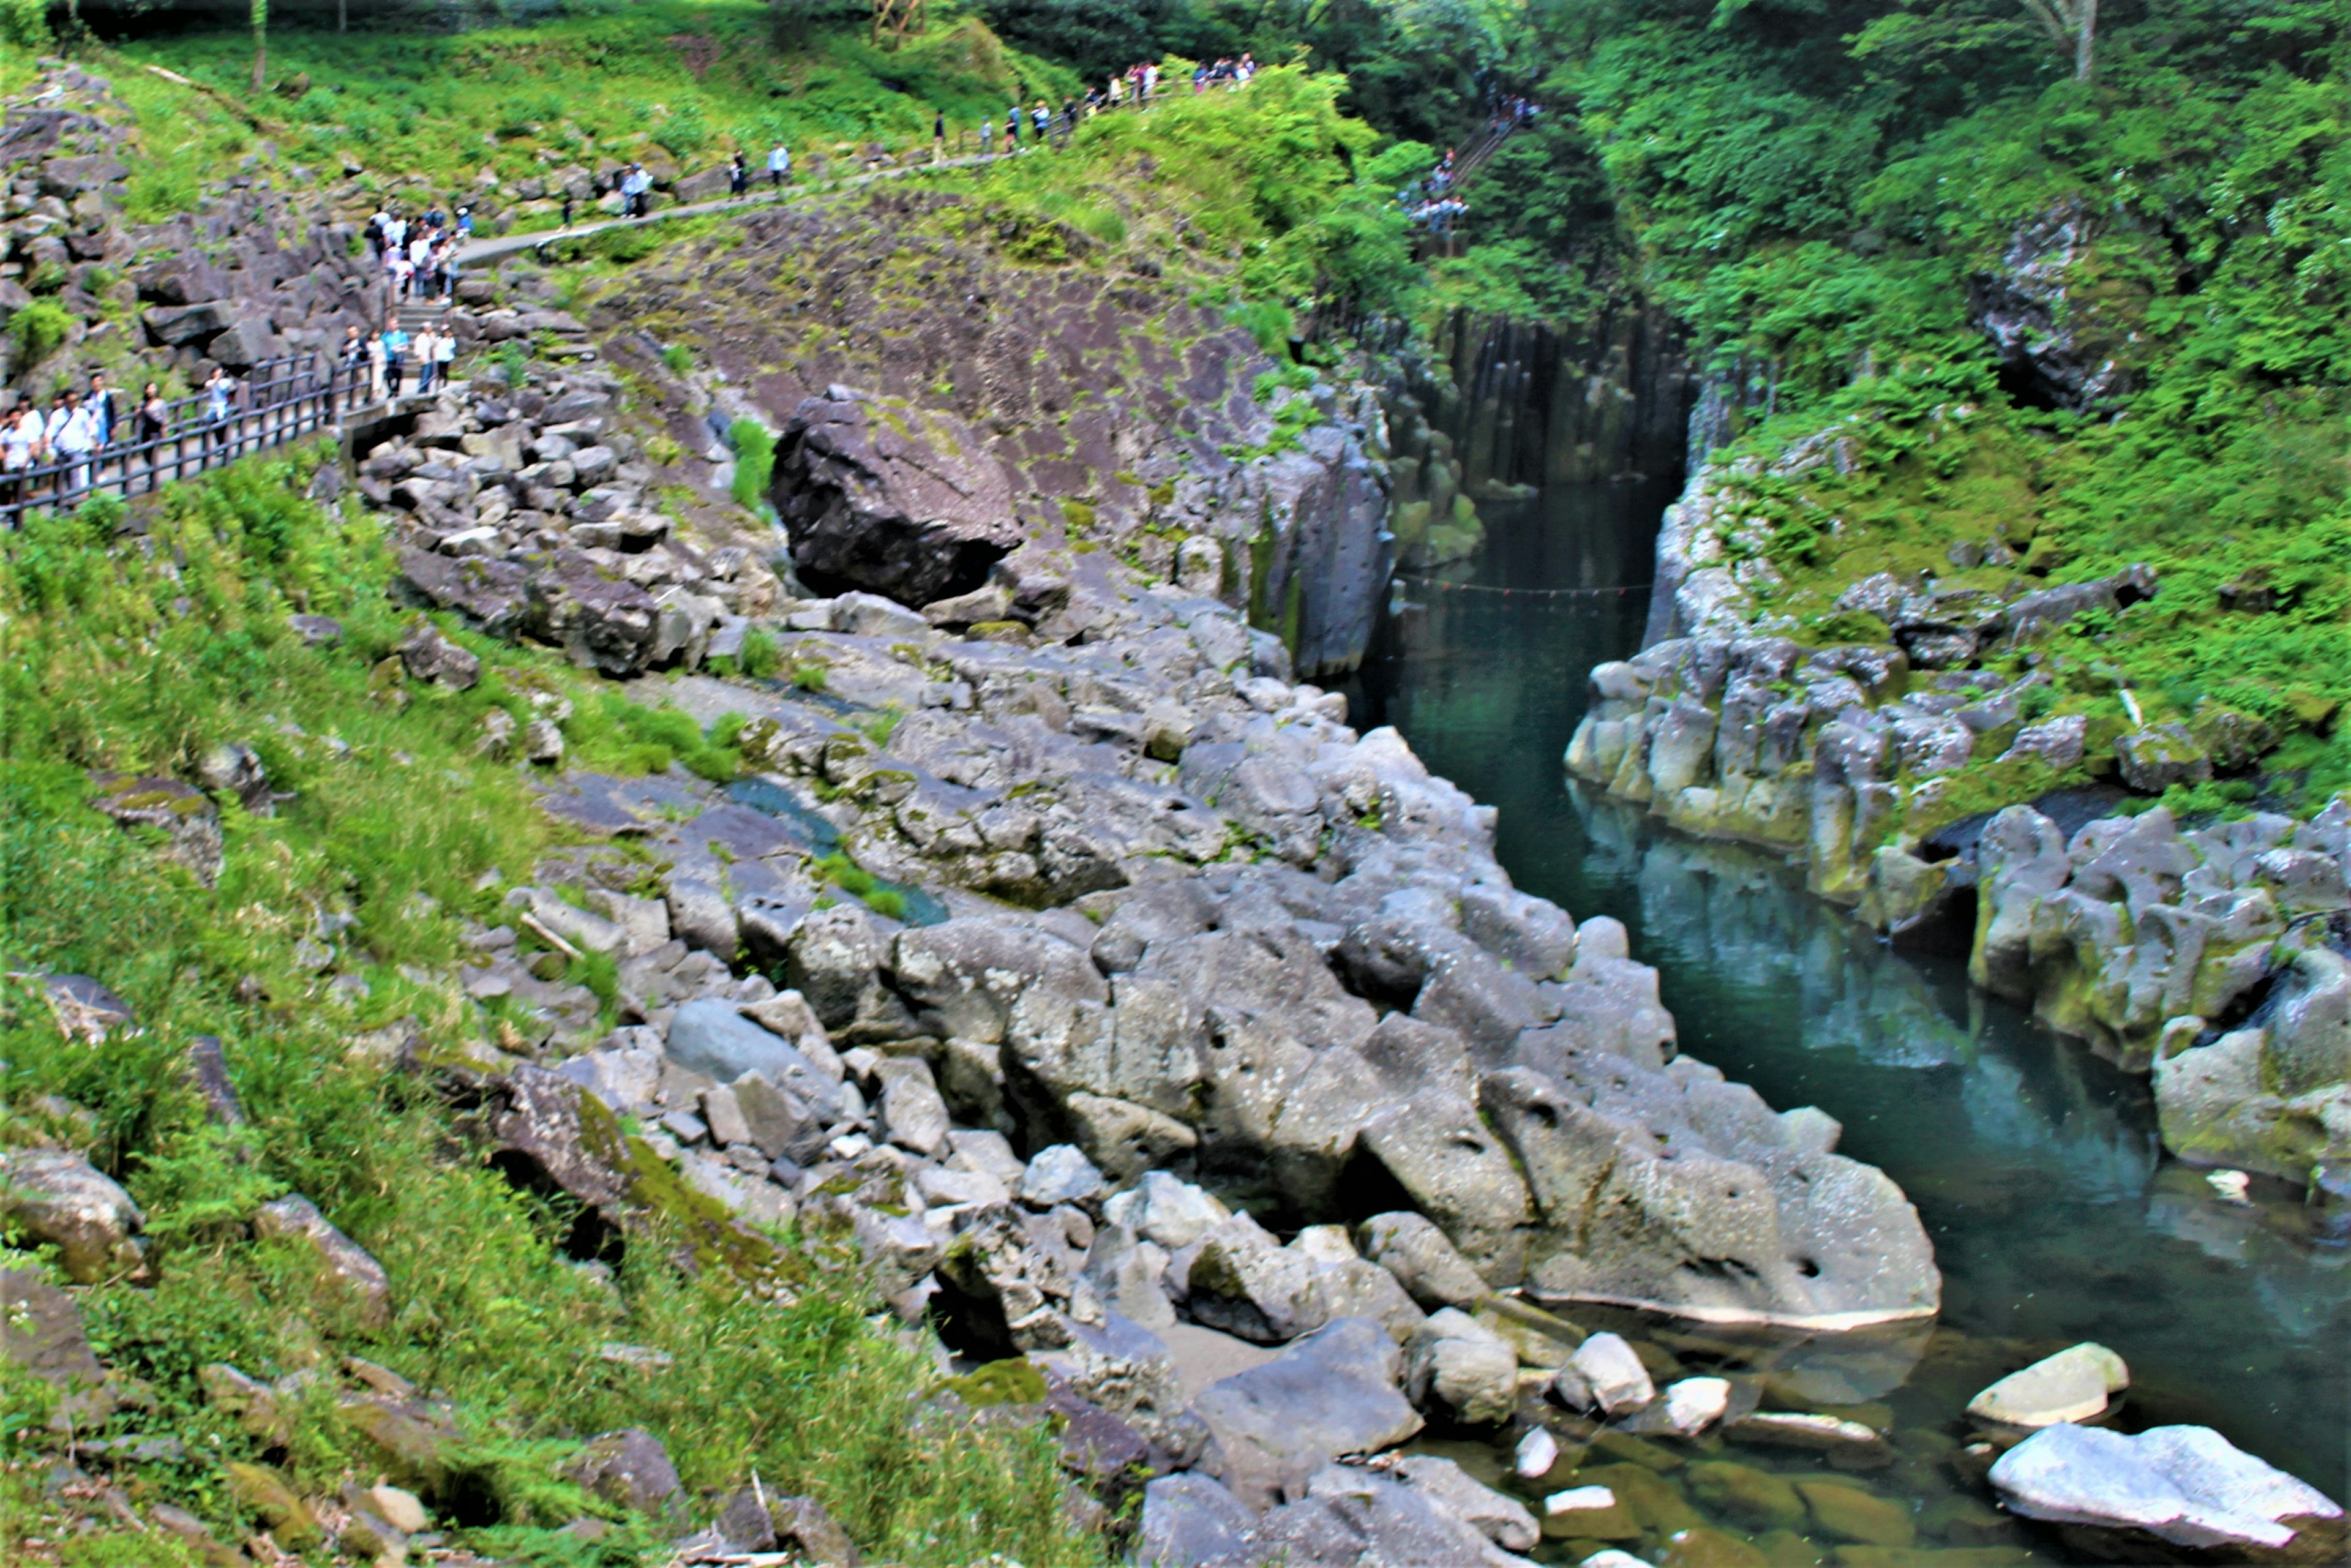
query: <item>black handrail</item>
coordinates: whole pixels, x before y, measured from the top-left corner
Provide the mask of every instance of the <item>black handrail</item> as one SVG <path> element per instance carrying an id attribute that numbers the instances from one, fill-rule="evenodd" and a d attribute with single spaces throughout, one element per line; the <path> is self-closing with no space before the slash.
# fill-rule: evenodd
<path id="1" fill-rule="evenodd" d="M 26 512 L 41 508 L 62 509 L 106 491 L 126 497 L 189 476 L 331 426 L 338 419 L 364 406 L 371 373 L 367 366 L 332 365 L 322 377 L 316 356 L 297 355 L 263 361 L 232 395 L 237 403 L 226 420 L 183 417 L 183 410 L 210 402 L 206 392 L 173 400 L 167 406 L 166 433 L 154 439 L 107 444 L 88 454 L 0 473 L 0 522 L 14 528 Z"/>

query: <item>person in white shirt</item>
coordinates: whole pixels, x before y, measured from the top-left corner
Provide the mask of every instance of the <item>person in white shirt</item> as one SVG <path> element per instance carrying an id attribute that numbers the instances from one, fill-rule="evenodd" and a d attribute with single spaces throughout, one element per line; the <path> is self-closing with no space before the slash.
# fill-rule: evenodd
<path id="1" fill-rule="evenodd" d="M 0 502 L 14 503 L 24 499 L 24 474 L 33 465 L 40 434 L 38 423 L 27 408 L 17 407 L 0 418 Z"/>
<path id="2" fill-rule="evenodd" d="M 67 391 L 58 414 L 53 415 L 47 438 L 58 462 L 68 465 L 58 480 L 61 494 L 89 487 L 91 477 L 90 457 L 99 445 L 97 417 L 77 392 Z"/>
<path id="3" fill-rule="evenodd" d="M 767 157 L 766 166 L 771 179 L 771 189 L 778 188 L 790 170 L 790 156 L 787 149 L 781 141 L 777 141 Z"/>
<path id="4" fill-rule="evenodd" d="M 445 328 L 437 334 L 434 354 L 440 383 L 445 388 L 451 375 L 456 347 L 456 340 L 454 332 Z"/>
<path id="5" fill-rule="evenodd" d="M 428 322 L 419 329 L 413 342 L 413 351 L 416 355 L 418 369 L 415 391 L 420 396 L 431 392 L 437 366 L 436 350 L 438 339 L 437 333 L 432 323 Z"/>

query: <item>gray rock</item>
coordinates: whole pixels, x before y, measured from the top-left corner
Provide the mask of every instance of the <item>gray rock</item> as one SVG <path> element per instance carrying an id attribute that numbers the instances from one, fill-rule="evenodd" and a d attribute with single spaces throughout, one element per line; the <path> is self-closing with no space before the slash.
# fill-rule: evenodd
<path id="1" fill-rule="evenodd" d="M 840 1087 L 794 1046 L 744 1017 L 731 1002 L 704 998 L 680 1005 L 671 1023 L 667 1039 L 668 1056 L 674 1064 L 722 1082 L 734 1081 L 755 1071 L 771 1084 L 799 1097 L 820 1121 L 830 1122 L 839 1114 Z"/>
<path id="2" fill-rule="evenodd" d="M 1447 1564 L 1450 1568 L 1500 1568 L 1527 1561 L 1504 1552 L 1426 1491 L 1362 1469 L 1331 1465 L 1311 1477 L 1305 1499 L 1270 1512 L 1251 1533 L 1251 1543 L 1287 1568 L 1356 1568 L 1362 1564 Z"/>
<path id="3" fill-rule="evenodd" d="M 116 1274 L 141 1268 L 144 1259 L 134 1235 L 144 1224 L 144 1215 L 123 1189 L 76 1154 L 53 1148 L 0 1152 L 0 1217 L 36 1240 L 58 1246 L 68 1277 L 78 1283 L 94 1283 Z"/>
<path id="4" fill-rule="evenodd" d="M 919 1057 L 884 1059 L 874 1070 L 882 1083 L 881 1117 L 890 1141 L 926 1157 L 936 1154 L 945 1144 L 951 1120 L 927 1063 Z"/>
<path id="5" fill-rule="evenodd" d="M 1071 1001 L 1107 1002 L 1109 988 L 1083 949 L 1032 925 L 992 917 L 966 916 L 902 932 L 893 945 L 892 970 L 896 988 L 914 1009 L 926 1033 L 990 1043 L 1002 1043 L 1014 1005 L 1033 988 Z"/>
<path id="6" fill-rule="evenodd" d="M 1199 1186 L 1183 1182 L 1163 1170 L 1145 1172 L 1134 1187 L 1113 1196 L 1104 1205 L 1104 1217 L 1111 1223 L 1123 1226 L 1161 1247 L 1171 1250 L 1190 1245 L 1231 1213 L 1225 1205 Z"/>
<path id="7" fill-rule="evenodd" d="M 1294 1342 L 1270 1361 L 1211 1385 L 1194 1401 L 1193 1411 L 1208 1427 L 1217 1448 L 1207 1467 L 1245 1503 L 1259 1509 L 1303 1489 L 1306 1479 L 1330 1459 L 1345 1454 L 1376 1452 L 1410 1437 L 1423 1424 L 1398 1390 L 1403 1354 L 1381 1326 L 1367 1320 L 1343 1318 Z"/>
<path id="8" fill-rule="evenodd" d="M 1531 1549 L 1540 1538 L 1540 1527 L 1532 1513 L 1520 1502 L 1478 1482 L 1454 1460 L 1432 1455 L 1410 1455 L 1397 1461 L 1392 1473 L 1402 1484 L 1427 1494 L 1431 1500 L 1507 1551 L 1523 1552 Z"/>
<path id="9" fill-rule="evenodd" d="M 1489 1293 L 1489 1287 L 1439 1229 L 1423 1216 L 1405 1210 L 1373 1216 L 1359 1228 L 1358 1243 L 1366 1257 L 1390 1272 L 1416 1302 L 1432 1311 L 1444 1307 L 1471 1307 Z"/>
<path id="10" fill-rule="evenodd" d="M 924 643 L 929 636 L 930 624 L 925 616 L 893 601 L 872 593 L 851 591 L 836 597 L 831 604 L 831 629 L 838 632 Z"/>
<path id="11" fill-rule="evenodd" d="M 659 1440 L 640 1428 L 628 1428 L 602 1434 L 590 1440 L 578 1454 L 560 1468 L 561 1475 L 608 1502 L 643 1515 L 666 1518 L 681 1511 L 684 1499 L 678 1474 Z"/>
<path id="12" fill-rule="evenodd" d="M 254 1216 L 253 1228 L 256 1239 L 290 1242 L 307 1252 L 319 1279 L 319 1289 L 352 1324 L 372 1333 L 390 1328 L 392 1313 L 389 1275 L 376 1260 L 329 1222 L 310 1200 L 299 1195 L 291 1195 L 263 1206 Z"/>
<path id="13" fill-rule="evenodd" d="M 2128 1387 L 2129 1376 L 2122 1358 L 2102 1345 L 2084 1342 L 2004 1377 L 1980 1392 L 1967 1406 L 1969 1416 L 2000 1425 L 2037 1428 L 2059 1423 L 2085 1421 L 2105 1411 L 2110 1396 Z"/>
<path id="14" fill-rule="evenodd" d="M 102 1387 L 105 1374 L 88 1340 L 78 1306 L 71 1296 L 32 1270 L 0 1270 L 0 1361 L 6 1361 L 56 1386 L 67 1396 L 67 1408 L 78 1422 L 102 1422 L 114 1402 Z"/>
<path id="15" fill-rule="evenodd" d="M 1054 1145 L 1041 1150 L 1030 1159 L 1020 1178 L 1019 1191 L 1021 1201 L 1036 1207 L 1049 1207 L 1066 1203 L 1081 1203 L 1098 1196 L 1104 1187 L 1101 1173 L 1074 1145 Z"/>
<path id="16" fill-rule="evenodd" d="M 1654 1401 L 1656 1392 L 1647 1371 L 1629 1343 L 1614 1333 L 1600 1332 L 1586 1337 L 1554 1380 L 1553 1392 L 1565 1405 L 1579 1410 L 1598 1410 L 1607 1416 L 1644 1409 Z"/>
<path id="17" fill-rule="evenodd" d="M 1494 1425 L 1508 1419 L 1516 1406 L 1518 1357 L 1512 1345 L 1463 1312 L 1447 1307 L 1433 1314 L 1412 1335 L 1406 1346 L 1405 1388 L 1416 1405 L 1437 1400 L 1460 1422 L 1470 1425 Z"/>
<path id="18" fill-rule="evenodd" d="M 2212 776 L 2212 761 L 2184 725 L 2171 723 L 2154 726 L 2119 737 L 2115 744 L 2123 780 L 2131 789 L 2147 794 L 2159 793 L 2175 784 L 2191 784 L 2208 781 Z"/>
<path id="19" fill-rule="evenodd" d="M 1294 1249 L 1282 1247 L 1244 1212 L 1219 1222 L 1201 1237 L 1186 1277 L 1186 1310 L 1196 1321 L 1255 1343 L 1280 1343 L 1319 1327 L 1332 1317 L 1315 1261 Z"/>
<path id="20" fill-rule="evenodd" d="M 480 659 L 450 641 L 428 620 L 419 619 L 397 649 L 407 674 L 414 679 L 444 685 L 458 691 L 470 690 L 480 679 Z"/>
<path id="21" fill-rule="evenodd" d="M 1710 1319 L 1830 1328 L 1930 1315 L 1939 1301 L 1940 1279 L 1918 1218 L 1894 1184 L 1873 1167 L 1803 1146 L 1755 1093 L 1685 1058 L 1655 1073 L 1614 1054 L 1583 1053 L 1562 1061 L 1562 1077 L 1512 1067 L 1481 1081 L 1480 1103 L 1526 1172 L 1527 1185 L 1549 1228 L 1533 1238 L 1529 1288 L 1539 1299 L 1637 1302 Z"/>
<path id="22" fill-rule="evenodd" d="M 2175 1544 L 2196 1548 L 2283 1547 L 2299 1532 L 2283 1521 L 2340 1519 L 2341 1509 L 2314 1489 L 2239 1450 L 2210 1427 L 2156 1427 L 2136 1436 L 2064 1423 L 2048 1427 L 2009 1450 L 1991 1468 L 1990 1479 L 2010 1511 L 2029 1518 L 2149 1534 Z"/>
<path id="23" fill-rule="evenodd" d="M 198 766 L 198 779 L 207 789 L 235 795 L 245 810 L 256 816 L 274 815 L 274 794 L 261 758 L 250 747 L 238 743 L 224 743 L 207 753 Z"/>
<path id="24" fill-rule="evenodd" d="M 1205 1474 L 1186 1473 L 1162 1477 L 1145 1485 L 1135 1560 L 1153 1568 L 1254 1568 L 1260 1559 L 1247 1541 L 1257 1517 L 1223 1485 Z"/>

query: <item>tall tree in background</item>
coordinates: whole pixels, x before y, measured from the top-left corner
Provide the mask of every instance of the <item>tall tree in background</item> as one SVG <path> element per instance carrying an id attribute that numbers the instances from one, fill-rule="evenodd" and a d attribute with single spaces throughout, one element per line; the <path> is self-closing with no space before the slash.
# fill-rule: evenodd
<path id="1" fill-rule="evenodd" d="M 2022 0 L 2024 9 L 2052 37 L 2061 49 L 2072 50 L 2076 80 L 2090 81 L 2095 71 L 2095 44 L 2099 0 Z"/>
<path id="2" fill-rule="evenodd" d="M 266 68 L 266 38 L 267 0 L 251 0 L 251 20 L 255 43 L 255 55 L 251 89 L 256 96 L 265 91 Z"/>

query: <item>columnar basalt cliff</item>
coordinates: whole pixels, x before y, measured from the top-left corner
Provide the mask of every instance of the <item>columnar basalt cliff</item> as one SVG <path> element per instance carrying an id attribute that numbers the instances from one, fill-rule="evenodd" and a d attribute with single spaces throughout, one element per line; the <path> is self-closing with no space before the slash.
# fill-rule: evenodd
<path id="1" fill-rule="evenodd" d="M 2138 816 L 2109 815 L 2130 798 L 2210 775 L 2247 718 L 2220 709 L 2189 726 L 2133 724 L 2129 700 L 2062 701 L 2031 650 L 2082 614 L 2126 615 L 2161 590 L 2146 568 L 2052 588 L 2018 570 L 2000 588 L 1952 587 L 1884 573 L 1850 584 L 1836 602 L 1846 622 L 1883 626 L 1885 642 L 1820 645 L 1786 635 L 1800 627 L 1757 606 L 1754 589 L 1775 582 L 1770 520 L 1750 514 L 1756 476 L 1788 478 L 1850 461 L 1850 433 L 1834 427 L 1788 447 L 1769 465 L 1752 456 L 1699 465 L 1661 528 L 1653 643 L 1635 658 L 1593 670 L 1590 706 L 1565 755 L 1567 768 L 1687 832 L 1762 844 L 1802 862 L 1810 886 L 1899 942 L 1949 944 L 1970 951 L 1973 978 L 2136 1071 L 2156 1072 L 2166 1145 L 2185 1157 L 2310 1181 L 2351 1157 L 2351 1040 L 2338 1020 L 2351 810 L 2339 801 L 2306 821 L 2270 813 L 2186 831 L 2160 805 Z M 1985 665 L 2020 653 L 2022 666 L 2004 674 Z"/>

